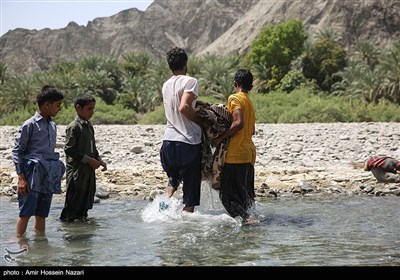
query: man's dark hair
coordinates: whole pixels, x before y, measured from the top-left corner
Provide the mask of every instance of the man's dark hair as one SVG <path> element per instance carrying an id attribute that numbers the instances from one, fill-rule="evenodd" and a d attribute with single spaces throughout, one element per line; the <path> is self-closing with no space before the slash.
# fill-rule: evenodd
<path id="1" fill-rule="evenodd" d="M 244 69 L 240 69 L 236 72 L 234 80 L 238 85 L 240 87 L 244 90 L 250 91 L 252 88 L 253 81 L 253 77 L 252 73 L 248 70 Z"/>
<path id="2" fill-rule="evenodd" d="M 170 70 L 174 71 L 177 70 L 183 69 L 186 64 L 187 64 L 188 58 L 187 54 L 186 53 L 183 49 L 178 47 L 174 47 L 174 48 L 167 52 L 167 60 Z"/>
<path id="3" fill-rule="evenodd" d="M 64 98 L 64 96 L 62 92 L 53 86 L 45 85 L 37 95 L 36 100 L 39 107 L 41 107 L 45 102 L 49 102 L 51 103 L 65 99 Z"/>
<path id="4" fill-rule="evenodd" d="M 74 107 L 76 107 L 78 105 L 83 108 L 83 107 L 87 105 L 91 102 L 96 102 L 95 98 L 91 95 L 87 93 L 82 93 L 78 95 L 77 95 L 74 100 Z"/>

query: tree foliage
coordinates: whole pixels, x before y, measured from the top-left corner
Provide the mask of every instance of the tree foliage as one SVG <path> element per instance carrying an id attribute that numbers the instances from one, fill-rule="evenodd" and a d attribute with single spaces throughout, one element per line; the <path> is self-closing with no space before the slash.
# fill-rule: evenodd
<path id="1" fill-rule="evenodd" d="M 391 48 L 385 50 L 379 51 L 374 48 L 369 44 L 363 43 L 363 51 L 357 52 L 355 57 L 351 59 L 347 67 L 337 74 L 341 76 L 341 81 L 333 84 L 334 94 L 345 95 L 362 99 L 369 103 L 372 102 L 376 104 L 382 101 L 388 101 L 396 104 L 400 104 L 400 42 L 396 42 Z"/>
<path id="2" fill-rule="evenodd" d="M 342 79 L 336 73 L 342 70 L 347 64 L 347 52 L 339 43 L 329 38 L 325 38 L 321 39 L 318 39 L 313 42 L 309 50 L 304 51 L 302 63 L 304 76 L 309 79 L 315 80 L 321 89 L 327 92 L 331 90 L 332 85 Z"/>
<path id="3" fill-rule="evenodd" d="M 301 21 L 293 19 L 275 26 L 273 25 L 268 25 L 262 29 L 251 45 L 248 55 L 249 60 L 255 69 L 256 79 L 258 79 L 257 88 L 260 91 L 267 91 L 277 89 L 282 78 L 289 72 L 291 63 L 294 59 L 302 53 L 304 43 L 307 38 Z"/>

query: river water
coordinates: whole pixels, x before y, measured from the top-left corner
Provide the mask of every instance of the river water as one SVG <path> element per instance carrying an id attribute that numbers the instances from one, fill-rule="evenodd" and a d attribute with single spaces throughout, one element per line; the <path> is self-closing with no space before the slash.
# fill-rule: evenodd
<path id="1" fill-rule="evenodd" d="M 258 225 L 242 226 L 240 221 L 229 217 L 222 207 L 215 191 L 202 189 L 202 204 L 193 214 L 181 212 L 181 201 L 177 198 L 167 199 L 162 196 L 156 197 L 154 201 L 134 200 L 127 198 L 117 198 L 102 200 L 89 211 L 89 220 L 85 222 L 63 223 L 57 221 L 63 205 L 62 199 L 54 199 L 47 222 L 46 237 L 35 236 L 33 232 L 33 217 L 30 221 L 25 238 L 18 240 L 15 236 L 15 224 L 18 213 L 18 204 L 5 197 L 0 197 L 1 237 L 1 265 L 10 267 L 29 266 L 287 266 L 400 266 L 400 198 L 395 196 L 379 197 L 351 196 L 312 196 L 257 200 L 253 213 L 262 220 Z M 170 205 L 166 210 L 159 210 L 160 201 L 165 201 Z"/>

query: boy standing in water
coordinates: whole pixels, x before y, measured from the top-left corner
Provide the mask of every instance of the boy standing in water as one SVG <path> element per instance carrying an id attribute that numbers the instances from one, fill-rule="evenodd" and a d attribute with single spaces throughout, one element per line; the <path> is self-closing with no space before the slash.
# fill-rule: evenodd
<path id="1" fill-rule="evenodd" d="M 77 96 L 74 101 L 74 106 L 77 113 L 75 120 L 68 125 L 66 129 L 66 141 L 64 149 L 66 156 L 66 171 L 67 189 L 64 207 L 60 217 L 61 221 L 68 222 L 78 220 L 85 220 L 88 215 L 88 210 L 92 209 L 96 190 L 96 185 L 95 170 L 103 165 L 103 171 L 107 169 L 107 165 L 101 158 L 95 144 L 94 129 L 89 120 L 93 116 L 96 102 L 94 97 L 85 93 Z"/>
<path id="2" fill-rule="evenodd" d="M 55 152 L 57 135 L 57 128 L 55 122 L 51 119 L 61 111 L 61 104 L 64 97 L 62 93 L 56 88 L 49 86 L 44 86 L 37 96 L 38 111 L 30 118 L 22 124 L 15 138 L 15 145 L 12 151 L 12 158 L 15 165 L 18 176 L 18 188 L 19 216 L 16 226 L 16 234 L 19 238 L 25 233 L 30 217 L 35 216 L 34 228 L 37 234 L 44 235 L 46 226 L 45 219 L 49 214 L 53 193 L 61 193 L 61 180 L 65 171 L 65 165 L 59 158 L 59 153 Z"/>
<path id="3" fill-rule="evenodd" d="M 244 224 L 252 224 L 260 222 L 256 218 L 252 217 L 248 214 L 248 210 L 254 205 L 255 192 L 254 187 L 254 181 L 255 173 L 254 168 L 256 157 L 256 148 L 251 138 L 255 133 L 255 112 L 253 104 L 249 96 L 249 93 L 253 86 L 253 74 L 248 70 L 244 69 L 240 69 L 235 73 L 234 84 L 234 93 L 229 96 L 227 107 L 232 116 L 232 126 L 217 138 L 213 140 L 217 146 L 223 139 L 228 138 L 230 139 L 224 164 L 221 173 L 221 178 L 220 197 L 223 205 L 229 214 L 233 217 L 241 216 Z"/>

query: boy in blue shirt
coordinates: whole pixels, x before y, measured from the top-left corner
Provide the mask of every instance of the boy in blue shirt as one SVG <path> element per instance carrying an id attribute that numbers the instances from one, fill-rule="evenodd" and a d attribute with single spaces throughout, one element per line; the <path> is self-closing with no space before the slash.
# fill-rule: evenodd
<path id="1" fill-rule="evenodd" d="M 30 217 L 35 216 L 34 228 L 37 234 L 41 235 L 45 235 L 45 219 L 49 214 L 53 193 L 61 193 L 61 180 L 65 171 L 65 165 L 60 159 L 59 153 L 55 152 L 57 135 L 57 130 L 56 125 L 52 119 L 61 111 L 61 104 L 64 97 L 61 91 L 51 86 L 44 86 L 37 96 L 38 111 L 21 125 L 18 132 L 15 137 L 15 145 L 12 151 L 12 157 L 18 176 L 18 188 L 19 216 L 16 226 L 16 233 L 19 238 L 25 233 Z"/>

